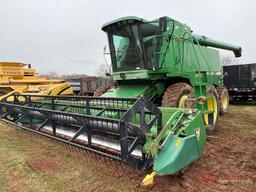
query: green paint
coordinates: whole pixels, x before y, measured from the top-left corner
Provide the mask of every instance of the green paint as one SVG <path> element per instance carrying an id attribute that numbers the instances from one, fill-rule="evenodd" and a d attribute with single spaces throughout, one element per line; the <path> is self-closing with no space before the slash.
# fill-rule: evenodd
<path id="1" fill-rule="evenodd" d="M 184 81 L 189 83 L 194 87 L 195 98 L 202 96 L 207 97 L 206 90 L 206 86 L 212 84 L 222 87 L 222 78 L 219 51 L 208 47 L 225 49 L 233 51 L 237 57 L 241 51 L 240 47 L 235 46 L 193 34 L 191 28 L 169 17 L 149 21 L 136 17 L 124 17 L 105 24 L 101 29 L 108 34 L 112 65 L 112 69 L 111 78 L 117 82 L 117 85 L 101 96 L 105 97 L 126 98 L 133 98 L 146 97 L 157 104 L 160 104 L 161 99 L 166 88 L 174 82 Z M 156 124 L 144 135 L 146 142 L 143 148 L 144 153 L 149 157 L 154 159 L 153 169 L 159 174 L 173 174 L 187 166 L 192 162 L 200 157 L 206 140 L 205 128 L 202 114 L 209 112 L 206 104 L 202 104 L 196 103 L 197 109 L 189 110 L 178 108 L 169 108 L 159 107 L 162 114 L 162 130 L 157 130 Z M 106 111 L 101 114 L 102 117 L 109 117 L 115 119 L 119 119 L 123 116 L 125 112 L 114 112 Z M 66 108 L 67 111 L 85 114 L 85 110 L 78 106 Z M 136 114 L 131 122 L 138 125 L 140 121 L 140 114 Z M 92 109 L 90 115 L 95 116 L 99 111 Z M 146 114 L 145 120 L 149 122 L 152 117 Z M 62 106 L 57 106 L 54 110 L 61 110 Z M 127 105 L 124 111 L 128 111 L 131 106 Z M 51 108 L 51 101 L 49 100 L 49 105 L 45 108 Z M 85 102 L 78 105 L 84 106 Z M 68 103 L 72 106 L 72 100 Z"/>
<path id="2" fill-rule="evenodd" d="M 202 119 L 201 112 L 197 110 L 184 111 L 184 110 L 176 108 L 160 108 L 162 112 L 163 118 L 163 123 L 164 127 L 159 134 L 157 134 L 152 140 L 152 135 L 148 135 L 147 142 L 144 146 L 144 152 L 150 156 L 155 160 L 153 169 L 159 174 L 173 174 L 185 167 L 193 161 L 199 158 L 206 140 L 205 128 Z"/>
<path id="3" fill-rule="evenodd" d="M 102 29 L 108 33 L 110 45 L 113 69 L 112 78 L 122 84 L 122 82 L 127 82 L 127 80 L 136 80 L 143 79 L 161 81 L 181 77 L 188 80 L 192 85 L 201 84 L 200 79 L 194 75 L 198 72 L 206 72 L 206 83 L 209 84 L 222 85 L 221 78 L 222 77 L 221 68 L 218 50 L 207 47 L 208 46 L 230 50 L 236 52 L 241 51 L 240 47 L 210 39 L 206 37 L 193 34 L 189 26 L 187 26 L 171 18 L 166 17 L 166 30 L 160 30 L 159 18 L 150 22 L 137 17 L 124 17 L 110 22 L 104 25 Z M 134 35 L 130 34 L 129 29 L 134 29 Z M 124 74 L 125 78 L 121 78 L 120 74 Z M 112 29 L 117 27 L 119 29 L 114 31 Z M 137 31 L 137 27 L 142 29 Z M 143 38 L 138 38 L 140 34 Z M 134 85 L 134 81 L 130 83 Z M 128 28 L 132 26 L 135 28 Z M 111 43 L 113 39 L 113 44 Z"/>
<path id="4" fill-rule="evenodd" d="M 151 21 L 147 21 L 137 17 L 124 17 L 110 22 L 104 25 L 102 29 L 108 34 L 113 71 L 110 78 L 117 81 L 118 85 L 103 95 L 113 97 L 129 97 L 136 98 L 143 95 L 152 100 L 158 98 L 160 101 L 166 88 L 173 82 L 182 81 L 188 82 L 194 87 L 194 97 L 197 98 L 203 96 L 207 98 L 206 89 L 207 85 L 223 86 L 222 81 L 222 73 L 219 54 L 219 51 L 210 47 L 229 50 L 234 52 L 235 56 L 241 56 L 241 48 L 233 45 L 211 39 L 206 37 L 193 34 L 189 26 L 183 24 L 169 17 L 161 18 Z M 154 170 L 159 174 L 171 174 L 175 173 L 186 166 L 193 161 L 199 158 L 206 140 L 205 128 L 202 114 L 209 113 L 207 104 L 196 103 L 197 109 L 189 111 L 173 108 L 161 108 L 163 127 L 159 134 L 154 126 L 150 132 L 146 134 L 146 143 L 143 150 L 149 156 L 155 159 L 154 166 Z"/>
<path id="5" fill-rule="evenodd" d="M 148 89 L 148 85 L 138 85 L 134 84 L 136 85 L 123 85 L 119 86 L 116 88 L 111 89 L 102 96 L 107 97 L 111 97 L 128 98 L 135 98 L 139 96 L 144 94 L 144 92 Z"/>
<path id="6" fill-rule="evenodd" d="M 153 168 L 159 175 L 166 174 L 174 174 L 191 163 L 192 162 L 200 157 L 200 152 L 198 143 L 197 138 L 195 135 L 191 135 L 184 138 L 178 137 L 174 135 L 171 135 L 166 141 L 165 145 L 163 147 L 155 160 Z"/>

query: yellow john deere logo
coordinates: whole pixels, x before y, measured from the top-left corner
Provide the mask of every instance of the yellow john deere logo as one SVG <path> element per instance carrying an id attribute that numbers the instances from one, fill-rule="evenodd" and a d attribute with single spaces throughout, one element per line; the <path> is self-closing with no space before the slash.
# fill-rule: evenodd
<path id="1" fill-rule="evenodd" d="M 181 139 L 177 138 L 175 145 L 176 148 L 178 148 L 181 142 Z"/>

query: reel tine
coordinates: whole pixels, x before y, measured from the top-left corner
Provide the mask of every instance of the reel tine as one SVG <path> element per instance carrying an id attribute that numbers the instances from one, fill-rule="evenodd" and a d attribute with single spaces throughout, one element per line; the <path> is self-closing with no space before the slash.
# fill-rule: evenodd
<path id="1" fill-rule="evenodd" d="M 104 158 L 104 162 L 108 163 L 106 164 L 109 165 L 110 165 L 109 160 L 109 158 L 105 156 L 103 156 Z"/>
<path id="2" fill-rule="evenodd" d="M 83 155 L 82 151 L 79 147 L 78 152 L 80 155 Z"/>
<path id="3" fill-rule="evenodd" d="M 74 150 L 72 145 L 68 145 L 69 147 L 69 151 L 71 152 L 75 151 Z"/>
<path id="4" fill-rule="evenodd" d="M 94 156 L 98 162 L 99 160 L 100 162 L 101 158 L 98 154 L 92 153 L 96 156 Z"/>
<path id="5" fill-rule="evenodd" d="M 81 150 L 83 156 L 89 155 L 87 156 L 91 157 L 91 153 L 87 150 Z"/>

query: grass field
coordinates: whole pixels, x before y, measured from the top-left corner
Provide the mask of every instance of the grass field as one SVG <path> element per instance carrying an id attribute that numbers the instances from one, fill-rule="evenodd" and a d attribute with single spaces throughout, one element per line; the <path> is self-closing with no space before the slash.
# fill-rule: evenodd
<path id="1" fill-rule="evenodd" d="M 231 106 L 229 113 L 221 117 L 219 123 L 219 129 L 214 135 L 209 137 L 203 154 L 202 158 L 191 165 L 183 175 L 171 176 L 157 177 L 154 185 L 149 188 L 144 188 L 139 185 L 145 174 L 112 163 L 107 159 L 100 159 L 96 157 L 85 155 L 64 146 L 40 137 L 35 136 L 21 130 L 0 122 L 0 192 L 8 191 L 12 192 L 33 191 L 37 192 L 44 191 L 72 191 L 76 192 L 87 191 L 214 191 L 251 191 L 256 190 L 256 106 L 251 106 Z"/>

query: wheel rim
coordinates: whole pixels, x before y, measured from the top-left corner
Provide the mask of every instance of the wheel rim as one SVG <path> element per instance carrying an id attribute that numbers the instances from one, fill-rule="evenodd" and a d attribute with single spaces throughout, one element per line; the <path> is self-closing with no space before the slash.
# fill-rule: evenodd
<path id="1" fill-rule="evenodd" d="M 226 111 L 228 107 L 229 99 L 227 94 L 223 94 L 222 99 L 222 108 L 225 112 Z"/>
<path id="2" fill-rule="evenodd" d="M 188 99 L 188 96 L 187 95 L 183 95 L 180 99 L 178 105 L 179 108 L 183 108 L 187 99 Z"/>
<path id="3" fill-rule="evenodd" d="M 218 108 L 217 101 L 217 100 L 215 96 L 211 97 L 213 98 L 208 98 L 207 101 L 208 110 L 213 112 L 213 116 L 214 120 L 213 121 L 213 125 L 215 125 L 217 120 L 218 115 L 218 111 L 217 106 Z M 209 114 L 205 114 L 204 117 L 206 125 L 209 125 Z"/>

